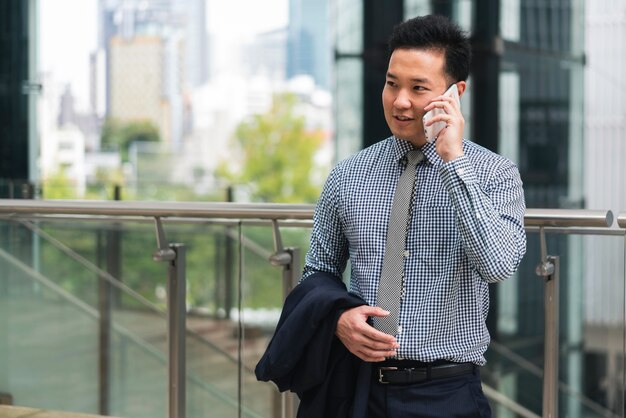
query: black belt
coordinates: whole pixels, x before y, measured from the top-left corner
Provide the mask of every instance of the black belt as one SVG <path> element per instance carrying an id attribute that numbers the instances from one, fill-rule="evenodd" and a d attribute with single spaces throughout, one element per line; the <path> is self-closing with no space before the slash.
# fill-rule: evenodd
<path id="1" fill-rule="evenodd" d="M 431 380 L 458 376 L 466 374 L 473 373 L 477 366 L 472 363 L 443 363 L 445 364 L 431 365 L 420 367 L 384 366 L 374 366 L 375 378 L 377 378 L 379 383 L 384 384 L 406 384 L 423 382 Z"/>

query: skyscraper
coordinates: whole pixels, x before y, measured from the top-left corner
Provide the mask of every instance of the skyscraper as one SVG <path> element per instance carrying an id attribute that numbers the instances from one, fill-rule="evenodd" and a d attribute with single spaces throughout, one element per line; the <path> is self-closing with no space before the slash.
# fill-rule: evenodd
<path id="1" fill-rule="evenodd" d="M 330 89 L 330 70 L 331 50 L 329 2 L 325 0 L 289 0 L 289 19 L 287 48 L 287 77 L 291 78 L 298 75 L 309 75 L 313 77 L 317 85 L 325 89 Z"/>
<path id="2" fill-rule="evenodd" d="M 205 0 L 100 0 L 100 46 L 106 51 L 107 71 L 107 114 L 126 121 L 144 118 L 151 120 L 158 126 L 163 140 L 172 149 L 178 149 L 182 141 L 185 116 L 184 99 L 187 90 L 205 82 L 208 76 Z M 142 61 L 139 57 L 147 59 Z"/>

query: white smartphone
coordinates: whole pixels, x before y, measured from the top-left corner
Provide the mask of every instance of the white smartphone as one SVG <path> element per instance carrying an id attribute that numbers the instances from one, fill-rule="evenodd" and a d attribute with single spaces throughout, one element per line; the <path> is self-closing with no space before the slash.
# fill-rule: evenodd
<path id="1" fill-rule="evenodd" d="M 423 118 L 424 130 L 426 141 L 430 143 L 434 142 L 441 131 L 446 125 L 446 122 L 440 121 L 436 122 L 429 126 L 426 126 L 425 123 L 433 117 L 437 115 L 445 113 L 443 109 L 438 108 L 434 108 L 426 113 Z M 460 103 L 457 85 L 453 84 L 442 96 L 450 97 L 454 98 L 456 102 L 460 105 Z"/>

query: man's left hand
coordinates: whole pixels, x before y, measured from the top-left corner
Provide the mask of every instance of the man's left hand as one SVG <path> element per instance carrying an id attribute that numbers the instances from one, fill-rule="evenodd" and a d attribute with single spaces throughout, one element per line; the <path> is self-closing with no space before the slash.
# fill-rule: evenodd
<path id="1" fill-rule="evenodd" d="M 436 116 L 430 119 L 425 125 L 429 126 L 436 122 L 446 122 L 446 127 L 442 129 L 438 135 L 435 143 L 436 151 L 445 163 L 464 155 L 462 143 L 463 134 L 465 122 L 458 103 L 453 98 L 444 96 L 438 96 L 431 101 L 429 105 L 423 109 L 427 112 L 435 108 L 443 109 L 445 113 Z"/>

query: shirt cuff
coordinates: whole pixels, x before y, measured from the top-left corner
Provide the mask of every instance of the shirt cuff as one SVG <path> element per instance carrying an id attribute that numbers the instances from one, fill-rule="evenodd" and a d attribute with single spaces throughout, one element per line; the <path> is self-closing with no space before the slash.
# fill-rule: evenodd
<path id="1" fill-rule="evenodd" d="M 468 158 L 464 155 L 453 160 L 443 163 L 440 168 L 440 172 L 444 186 L 449 190 L 464 184 L 470 184 L 477 183 L 476 173 Z"/>

